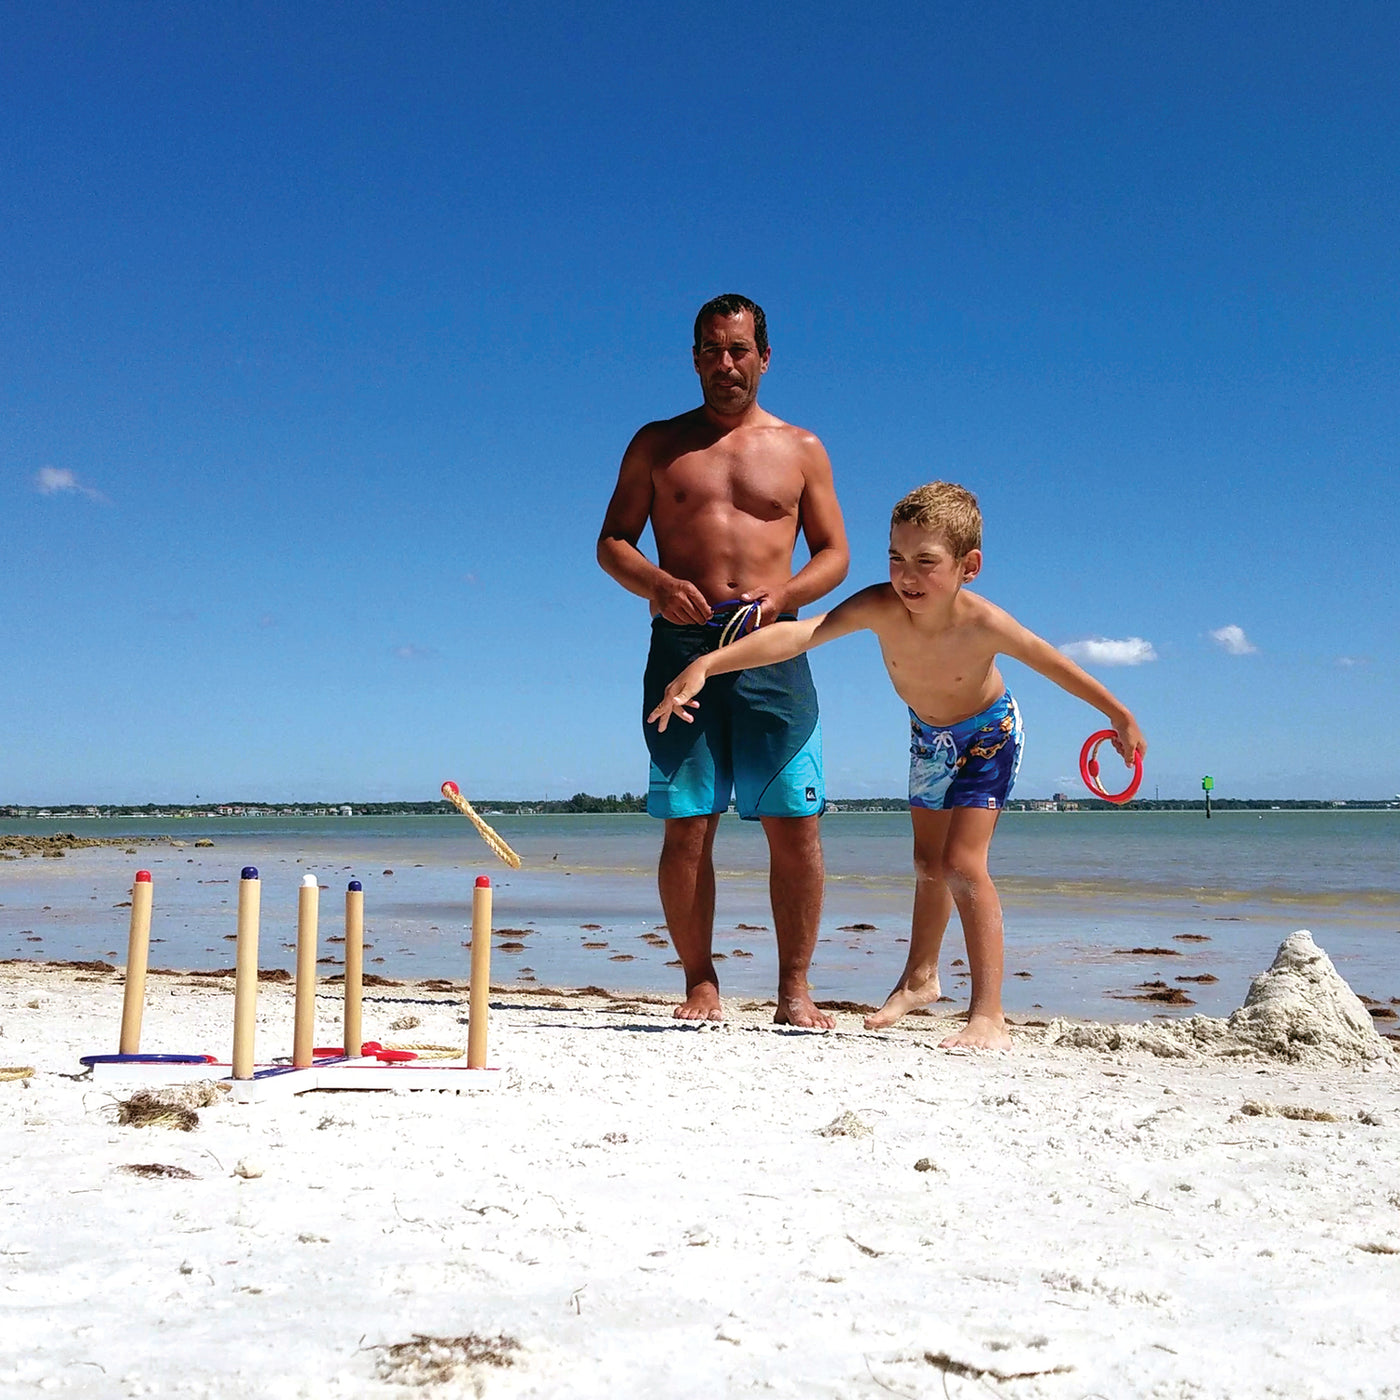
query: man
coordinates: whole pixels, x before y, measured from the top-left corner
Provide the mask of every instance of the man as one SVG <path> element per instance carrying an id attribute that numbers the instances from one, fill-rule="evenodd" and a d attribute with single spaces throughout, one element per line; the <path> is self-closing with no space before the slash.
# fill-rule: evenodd
<path id="1" fill-rule="evenodd" d="M 828 456 L 816 436 L 776 418 L 758 405 L 759 382 L 771 362 L 764 312 L 746 297 L 728 294 L 705 304 L 696 318 L 693 357 L 704 403 L 681 416 L 643 426 L 626 450 L 598 543 L 598 562 L 620 585 L 649 601 L 654 621 L 644 688 L 643 716 L 659 702 L 665 686 L 690 660 L 754 625 L 770 623 L 823 596 L 846 577 L 850 557 Z M 824 801 L 816 696 L 804 657 L 722 678 L 722 693 L 695 724 L 646 730 L 652 759 L 647 811 L 666 821 L 658 878 L 663 911 L 686 977 L 686 998 L 674 1014 L 684 1020 L 720 1020 L 722 1009 L 712 950 L 715 886 L 712 854 L 717 825 L 733 791 L 741 817 L 762 821 L 770 850 L 770 892 L 779 956 L 777 1023 L 831 1029 L 835 1019 L 815 1008 L 806 982 L 821 913 L 824 872 L 818 824 Z M 650 521 L 659 560 L 653 564 L 637 546 Z M 811 556 L 794 574 L 793 553 L 800 530 Z"/>

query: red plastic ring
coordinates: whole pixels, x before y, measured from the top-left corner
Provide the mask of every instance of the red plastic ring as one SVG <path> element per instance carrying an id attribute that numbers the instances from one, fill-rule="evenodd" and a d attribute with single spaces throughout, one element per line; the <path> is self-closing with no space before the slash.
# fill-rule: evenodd
<path id="1" fill-rule="evenodd" d="M 416 1052 L 402 1050 L 382 1049 L 374 1052 L 374 1058 L 383 1063 L 389 1064 L 396 1063 L 405 1063 L 419 1058 Z"/>
<path id="2" fill-rule="evenodd" d="M 1134 774 L 1127 787 L 1116 794 L 1106 792 L 1099 781 L 1099 765 L 1096 752 L 1101 744 L 1116 737 L 1116 730 L 1106 729 L 1091 734 L 1082 747 L 1080 757 L 1080 771 L 1083 782 L 1094 796 L 1116 804 L 1126 803 L 1132 799 L 1141 784 L 1143 773 L 1142 755 L 1140 750 L 1134 752 Z"/>

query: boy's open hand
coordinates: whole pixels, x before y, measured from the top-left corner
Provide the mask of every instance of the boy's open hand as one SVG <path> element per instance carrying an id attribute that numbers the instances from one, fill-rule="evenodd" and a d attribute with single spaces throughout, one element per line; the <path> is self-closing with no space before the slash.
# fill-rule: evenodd
<path id="1" fill-rule="evenodd" d="M 693 698 L 703 688 L 706 678 L 703 662 L 697 661 L 689 666 L 669 684 L 660 702 L 647 716 L 648 722 L 657 722 L 659 733 L 665 731 L 672 717 L 679 717 L 689 724 L 694 722 L 690 711 L 698 707 L 698 701 Z"/>

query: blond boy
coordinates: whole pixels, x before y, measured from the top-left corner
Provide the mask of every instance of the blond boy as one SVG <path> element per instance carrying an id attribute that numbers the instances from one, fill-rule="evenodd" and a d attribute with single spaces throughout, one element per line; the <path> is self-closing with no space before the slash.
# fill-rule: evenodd
<path id="1" fill-rule="evenodd" d="M 822 616 L 775 623 L 696 660 L 674 679 L 649 717 L 663 729 L 674 716 L 691 723 L 697 696 L 710 676 L 779 662 L 860 628 L 876 633 L 891 682 L 911 714 L 910 800 L 916 881 L 909 956 L 904 971 L 882 1008 L 865 1021 L 866 1028 L 883 1028 L 940 997 L 938 965 L 942 939 L 954 904 L 961 918 L 972 978 L 971 1004 L 966 1027 L 942 1041 L 943 1047 L 1011 1048 L 1002 1008 L 1003 924 L 1000 902 L 987 865 L 990 842 L 1019 765 L 1022 737 L 1019 712 L 996 665 L 999 654 L 1022 662 L 1102 712 L 1116 733 L 1112 743 L 1127 764 L 1147 746 L 1132 714 L 1097 680 L 994 604 L 964 588 L 982 569 L 981 512 L 972 493 L 952 483 L 937 482 L 915 489 L 895 506 L 890 524 L 890 582 L 866 588 Z"/>

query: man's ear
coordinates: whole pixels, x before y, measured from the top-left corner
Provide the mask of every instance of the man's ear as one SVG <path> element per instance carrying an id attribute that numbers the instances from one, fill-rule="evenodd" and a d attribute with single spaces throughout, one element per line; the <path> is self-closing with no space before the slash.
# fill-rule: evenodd
<path id="1" fill-rule="evenodd" d="M 983 561 L 982 551 L 978 549 L 971 549 L 961 559 L 962 573 L 962 579 L 964 583 L 969 582 L 980 574 Z"/>

